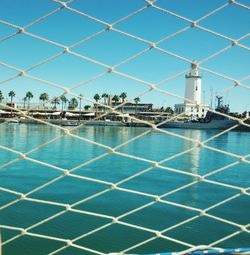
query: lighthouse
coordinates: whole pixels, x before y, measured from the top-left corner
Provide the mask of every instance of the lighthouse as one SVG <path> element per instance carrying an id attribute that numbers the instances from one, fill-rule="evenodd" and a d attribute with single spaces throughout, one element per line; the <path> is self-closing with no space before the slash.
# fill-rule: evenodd
<path id="1" fill-rule="evenodd" d="M 186 80 L 185 93 L 185 102 L 183 103 L 187 104 L 194 103 L 200 105 L 201 103 L 201 76 L 199 75 L 199 71 L 197 67 L 196 63 L 192 63 L 190 72 L 189 74 L 185 76 Z"/>
<path id="2" fill-rule="evenodd" d="M 192 62 L 190 70 L 189 72 L 185 77 L 186 81 L 185 86 L 185 96 L 184 94 L 185 99 L 183 103 L 181 104 L 176 104 L 175 107 L 175 113 L 178 114 L 185 113 L 183 114 L 192 118 L 192 119 L 205 117 L 208 107 L 208 105 L 205 105 L 203 101 L 203 104 L 201 99 L 202 91 L 202 78 L 199 74 L 199 70 L 196 62 Z"/>

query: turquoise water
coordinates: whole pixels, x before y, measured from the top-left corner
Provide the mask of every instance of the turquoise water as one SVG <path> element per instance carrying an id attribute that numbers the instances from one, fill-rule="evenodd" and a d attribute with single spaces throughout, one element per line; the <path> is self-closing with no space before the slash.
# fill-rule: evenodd
<path id="1" fill-rule="evenodd" d="M 119 187 L 155 195 L 168 194 L 161 199 L 201 209 L 207 208 L 238 193 L 236 189 L 203 182 L 198 182 L 186 188 L 173 193 L 169 192 L 197 180 L 195 177 L 173 172 L 158 168 L 154 168 L 125 182 L 121 181 L 152 166 L 150 163 L 116 155 L 111 154 L 73 171 L 74 174 L 112 183 L 120 182 Z M 111 190 L 109 185 L 66 176 L 52 184 L 33 193 L 28 197 L 68 204 L 73 204 L 79 201 L 84 200 L 73 208 L 88 211 L 116 217 L 154 201 L 154 199 L 137 194 L 125 192 L 120 190 Z M 65 136 L 51 144 L 31 153 L 28 157 L 65 169 L 72 169 L 106 152 L 106 149 L 72 137 Z M 50 167 L 22 159 L 0 168 L 0 186 L 17 192 L 26 193 L 60 176 L 61 172 Z M 122 251 L 154 236 L 152 233 L 118 224 L 113 224 L 101 230 L 76 241 L 79 245 L 105 253 Z M 160 161 L 193 147 L 196 144 L 159 132 L 153 131 L 139 139 L 118 149 L 121 152 L 154 161 Z M 194 245 L 205 244 L 210 244 L 239 230 L 239 228 L 203 215 L 190 222 L 166 232 L 166 236 Z M 0 126 L 0 144 L 8 148 L 26 153 L 60 135 L 62 131 L 43 125 L 5 124 Z M 88 232 L 111 222 L 111 220 L 74 212 L 66 212 L 52 220 L 30 230 L 30 232 L 67 239 L 73 239 Z M 159 231 L 166 229 L 180 222 L 197 215 L 197 212 L 167 204 L 156 202 L 138 211 L 122 218 L 124 222 Z M 202 148 L 197 148 L 187 154 L 162 163 L 164 166 L 196 174 L 204 175 L 238 160 L 234 157 Z M 7 208 L 0 210 L 0 225 L 6 225 L 21 228 L 26 228 L 59 212 L 63 211 L 63 207 L 20 200 Z M 78 129 L 74 134 L 108 146 L 114 147 L 148 130 L 147 128 L 107 127 L 93 127 L 89 126 Z M 3 255 L 34 255 L 47 254 L 63 246 L 62 242 L 23 235 L 3 247 Z M 210 214 L 244 225 L 250 223 L 250 196 L 242 195 L 209 211 Z M 230 132 L 210 141 L 207 145 L 239 155 L 248 155 L 250 151 L 250 133 L 244 132 Z M 242 162 L 234 166 L 210 176 L 207 179 L 245 188 L 250 186 L 250 171 L 249 164 Z M 157 238 L 139 247 L 132 249 L 127 253 L 147 253 L 185 250 L 186 246 L 161 238 Z M 244 231 L 215 246 L 231 248 L 236 247 L 250 247 L 250 235 Z M 221 131 L 191 130 L 169 129 L 168 131 L 194 139 L 203 141 Z M 12 160 L 17 159 L 18 155 L 0 149 L 0 162 L 1 166 Z M 0 208 L 19 197 L 0 190 Z M 67 248 L 56 254 L 69 255 L 94 254 L 75 248 Z M 19 231 L 1 229 L 3 242 L 21 233 Z M 86 198 L 106 190 L 106 192 L 91 199 Z"/>

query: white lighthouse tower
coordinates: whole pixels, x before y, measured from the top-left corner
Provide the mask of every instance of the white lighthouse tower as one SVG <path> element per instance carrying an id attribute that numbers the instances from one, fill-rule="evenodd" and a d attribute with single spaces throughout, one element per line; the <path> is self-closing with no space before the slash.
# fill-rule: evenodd
<path id="1" fill-rule="evenodd" d="M 185 99 L 183 104 L 176 104 L 175 107 L 175 113 L 178 114 L 185 112 L 185 115 L 189 116 L 194 119 L 196 118 L 205 117 L 206 112 L 208 107 L 208 105 L 206 105 L 202 104 L 201 98 L 202 92 L 202 78 L 199 74 L 199 71 L 196 62 L 192 63 L 191 66 L 190 73 L 185 76 L 186 80 L 185 89 Z"/>
<path id="2" fill-rule="evenodd" d="M 201 76 L 199 76 L 199 72 L 196 64 L 195 63 L 191 65 L 191 69 L 189 74 L 185 76 L 186 80 L 185 92 L 185 96 L 186 100 L 185 99 L 185 104 L 193 104 L 193 102 L 200 105 L 201 103 Z"/>

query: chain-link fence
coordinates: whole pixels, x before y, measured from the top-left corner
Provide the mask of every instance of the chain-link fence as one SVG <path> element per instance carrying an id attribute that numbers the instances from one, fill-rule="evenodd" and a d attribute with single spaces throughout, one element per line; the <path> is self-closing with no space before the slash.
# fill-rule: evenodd
<path id="1" fill-rule="evenodd" d="M 197 137 L 191 137 L 175 130 L 160 128 L 163 124 L 181 117 L 186 113 L 180 113 L 157 123 L 140 118 L 136 115 L 130 115 L 131 122 L 143 125 L 148 127 L 114 145 L 108 145 L 104 142 L 81 135 L 80 130 L 87 125 L 92 124 L 111 114 L 127 117 L 121 108 L 137 98 L 154 92 L 191 103 L 198 107 L 202 107 L 196 102 L 163 88 L 164 85 L 188 73 L 191 63 L 200 70 L 230 82 L 230 86 L 220 91 L 220 95 L 224 95 L 228 92 L 241 88 L 245 93 L 249 93 L 248 76 L 238 79 L 210 69 L 202 65 L 208 61 L 216 58 L 235 47 L 242 49 L 248 53 L 249 49 L 242 41 L 250 35 L 246 34 L 238 38 L 232 38 L 201 25 L 203 21 L 233 5 L 248 11 L 250 7 L 243 3 L 231 0 L 222 4 L 195 21 L 159 6 L 157 1 L 143 1 L 143 6 L 114 22 L 109 23 L 88 14 L 73 7 L 74 0 L 67 2 L 52 0 L 58 7 L 24 26 L 20 26 L 1 19 L 0 24 L 12 28 L 14 32 L 0 39 L 0 43 L 7 42 L 13 38 L 23 35 L 43 42 L 58 48 L 60 51 L 25 69 L 20 68 L 1 61 L 0 65 L 9 70 L 14 71 L 15 75 L 8 77 L 0 82 L 0 88 L 9 87 L 10 82 L 24 77 L 30 80 L 40 83 L 41 86 L 51 87 L 61 90 L 58 98 L 65 95 L 70 95 L 105 110 L 88 120 L 82 121 L 80 125 L 70 128 L 54 124 L 46 119 L 36 118 L 32 112 L 37 106 L 32 106 L 28 109 L 16 108 L 12 105 L 1 104 L 6 110 L 13 111 L 21 116 L 40 124 L 44 124 L 56 134 L 48 141 L 40 143 L 26 151 L 21 150 L 6 146 L 0 141 L 0 149 L 14 157 L 7 158 L 0 168 L 3 172 L 11 177 L 11 167 L 19 162 L 26 162 L 48 168 L 58 173 L 54 178 L 32 188 L 28 186 L 24 193 L 10 188 L 0 181 L 3 194 L 13 195 L 11 200 L 6 202 L 1 202 L 0 211 L 4 214 L 21 202 L 31 202 L 39 205 L 36 210 L 46 210 L 47 206 L 55 207 L 54 213 L 41 219 L 35 217 L 33 223 L 25 227 L 17 227 L 10 219 L 9 224 L 1 222 L 3 252 L 5 247 L 16 246 L 18 241 L 27 236 L 47 241 L 55 241 L 56 243 L 47 254 L 63 254 L 67 250 L 71 254 L 104 254 L 113 252 L 126 253 L 137 251 L 141 253 L 146 251 L 140 248 L 154 243 L 155 252 L 159 252 L 157 248 L 157 241 L 162 240 L 182 247 L 178 252 L 185 254 L 200 250 L 208 250 L 224 252 L 224 248 L 247 248 L 247 240 L 244 247 L 219 246 L 221 243 L 244 234 L 249 236 L 249 217 L 247 223 L 240 223 L 229 218 L 216 215 L 210 212 L 215 209 L 228 204 L 242 197 L 249 199 L 249 187 L 242 186 L 241 183 L 229 184 L 220 180 L 212 180 L 210 177 L 243 163 L 249 167 L 249 154 L 240 154 L 219 148 L 211 143 L 239 126 L 244 126 L 247 130 L 250 126 L 247 121 L 248 117 L 240 118 L 207 107 L 208 111 L 235 121 L 234 125 L 225 130 L 214 133 L 208 138 L 202 140 Z M 27 31 L 33 26 L 66 9 L 74 15 L 83 17 L 103 26 L 102 29 L 70 45 L 65 45 Z M 74 48 L 110 32 L 125 36 L 143 45 L 144 49 L 114 65 L 110 65 L 76 52 Z M 42 79 L 30 73 L 40 67 L 47 65 L 52 61 L 59 59 L 65 55 L 69 55 L 81 61 L 86 61 L 102 68 L 101 72 L 72 86 L 68 86 L 56 83 L 46 79 Z M 118 69 L 153 50 L 164 55 L 170 56 L 186 64 L 187 68 L 157 83 L 153 83 L 139 78 L 135 75 L 123 72 Z M 226 41 L 227 46 L 198 61 L 191 60 L 159 46 L 162 43 L 193 29 L 213 35 Z M 120 29 L 118 25 L 143 13 L 150 8 L 159 13 L 171 16 L 186 23 L 184 27 L 175 32 L 156 41 L 151 41 Z M 90 87 L 95 81 L 112 74 L 137 83 L 143 91 L 129 99 L 114 105 L 109 105 L 79 94 L 75 91 L 86 86 Z M 98 148 L 103 153 L 94 154 L 87 160 L 73 164 L 67 168 L 31 155 L 67 137 L 72 138 Z M 189 145 L 186 149 L 165 155 L 164 159 L 154 160 L 122 149 L 148 137 L 152 133 L 175 138 Z M 174 236 L 170 232 L 201 219 L 206 218 L 233 228 L 230 234 L 226 232 L 214 241 L 206 244 L 202 243 L 196 244 Z M 125 158 L 134 162 L 134 167 L 144 165 L 137 171 L 117 181 L 109 181 L 105 178 L 95 178 L 82 174 L 77 174 L 78 169 L 87 169 L 92 165 L 110 156 Z M 169 174 L 173 173 L 191 180 L 179 186 L 160 194 L 152 192 L 141 191 L 135 188 L 123 187 L 124 183 L 135 180 L 142 175 L 156 171 L 154 169 L 159 169 Z M 68 177 L 93 184 L 95 188 L 93 192 L 74 202 L 62 202 L 68 200 L 60 199 L 39 199 L 32 196 Z M 40 234 L 33 230 L 55 220 L 68 213 L 92 217 L 103 224 L 89 223 L 92 227 L 81 232 L 81 223 L 77 234 L 72 238 L 63 238 L 54 234 Z M 185 201 L 173 201 L 167 197 L 180 192 L 185 192 L 199 183 L 215 185 L 220 188 L 227 188 L 232 195 L 202 208 L 187 204 Z M 210 171 L 197 173 L 185 171 L 178 167 L 168 167 L 165 163 L 175 159 L 180 160 L 198 150 L 205 149 L 209 152 L 216 153 L 233 159 L 230 163 L 220 166 L 214 165 Z M 98 211 L 98 204 L 95 212 L 77 207 L 96 198 L 101 205 L 103 196 L 111 192 L 120 192 L 145 199 L 145 201 L 125 212 L 114 215 Z M 180 209 L 187 217 L 179 217 L 166 227 L 157 230 L 149 224 L 142 224 L 125 220 L 134 215 L 140 218 L 145 210 L 160 205 L 166 206 L 165 210 L 159 207 L 146 221 L 150 221 L 154 218 L 163 217 L 170 208 Z M 88 245 L 94 241 L 87 238 L 92 237 L 97 242 L 103 242 L 98 235 L 111 227 L 118 229 L 107 233 L 110 239 L 114 238 L 111 233 L 117 236 L 122 235 L 118 227 L 125 227 L 132 230 L 131 237 L 135 241 L 124 246 L 111 247 L 107 250 L 97 249 L 98 245 Z M 65 194 L 63 188 L 58 192 L 61 198 L 71 194 Z M 206 228 L 202 228 L 196 235 L 206 235 Z M 5 231 L 14 231 L 13 235 L 4 235 Z M 1 127 L 8 125 L 11 120 L 1 123 Z M 143 238 L 137 238 L 138 233 L 143 233 Z M 168 252 L 170 245 L 165 245 L 165 251 Z M 158 113 L 158 118 L 164 115 L 163 111 Z M 245 252 L 249 250 L 239 249 L 238 252 Z M 98 185 L 105 187 L 100 191 Z M 150 181 L 144 185 L 153 185 Z M 64 231 L 69 231 L 66 224 Z M 249 210 L 243 206 L 241 210 Z M 35 251 L 31 254 L 41 254 Z M 51 246 L 45 242 L 44 246 Z M 89 241 L 81 243 L 85 239 Z M 124 240 L 129 237 L 123 236 Z M 236 250 L 226 250 L 231 252 Z M 65 224 L 59 221 L 61 225 Z"/>

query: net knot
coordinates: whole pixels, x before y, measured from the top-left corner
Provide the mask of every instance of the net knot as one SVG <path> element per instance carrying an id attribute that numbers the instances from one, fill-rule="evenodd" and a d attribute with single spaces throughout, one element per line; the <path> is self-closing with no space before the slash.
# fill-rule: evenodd
<path id="1" fill-rule="evenodd" d="M 22 235 L 26 235 L 27 233 L 28 232 L 24 229 L 22 229 L 21 232 Z"/>
<path id="2" fill-rule="evenodd" d="M 241 194 L 247 194 L 247 193 L 246 189 L 243 188 L 239 191 L 241 191 Z"/>
<path id="3" fill-rule="evenodd" d="M 150 86 L 149 84 L 150 90 L 152 90 L 156 89 L 156 85 L 152 84 Z"/>
<path id="4" fill-rule="evenodd" d="M 245 124 L 243 120 L 239 119 L 238 118 L 238 123 L 242 125 L 244 125 Z M 240 160 L 242 160 L 241 158 Z"/>
<path id="5" fill-rule="evenodd" d="M 69 47 L 65 47 L 63 53 L 69 53 L 70 51 Z"/>
<path id="6" fill-rule="evenodd" d="M 162 233 L 158 231 L 155 233 L 157 238 L 161 238 L 162 237 Z"/>
<path id="7" fill-rule="evenodd" d="M 153 165 L 153 167 L 159 167 L 159 163 L 157 162 L 155 162 L 151 165 Z"/>
<path id="8" fill-rule="evenodd" d="M 151 1 L 147 1 L 147 7 L 152 7 L 153 6 L 153 2 Z"/>
<path id="9" fill-rule="evenodd" d="M 234 87 L 235 85 L 235 87 L 240 85 L 240 81 L 236 80 L 234 81 L 235 83 Z"/>
<path id="10" fill-rule="evenodd" d="M 198 179 L 199 183 L 200 182 L 204 181 L 205 178 L 203 176 L 199 176 Z"/>
<path id="11" fill-rule="evenodd" d="M 150 49 L 156 48 L 156 43 L 150 43 Z"/>
<path id="12" fill-rule="evenodd" d="M 204 144 L 202 142 L 198 142 L 197 147 L 199 148 L 203 147 Z"/>
<path id="13" fill-rule="evenodd" d="M 117 223 L 120 221 L 116 218 L 113 218 L 112 223 L 116 224 Z"/>
<path id="14" fill-rule="evenodd" d="M 231 4 L 235 2 L 235 0 L 230 0 L 228 1 L 230 5 Z"/>
<path id="15" fill-rule="evenodd" d="M 203 216 L 206 214 L 205 211 L 200 211 L 200 214 L 198 215 Z"/>
<path id="16" fill-rule="evenodd" d="M 232 42 L 232 46 L 234 46 L 238 44 L 238 41 L 237 40 L 233 40 Z"/>
<path id="17" fill-rule="evenodd" d="M 25 159 L 26 157 L 26 155 L 22 153 L 20 153 L 20 157 L 21 159 Z"/>
<path id="18" fill-rule="evenodd" d="M 70 211 L 71 210 L 71 206 L 70 205 L 66 205 L 65 209 L 67 210 L 65 211 Z"/>
<path id="19" fill-rule="evenodd" d="M 70 89 L 66 88 L 64 88 L 65 93 L 68 94 L 70 93 Z"/>
<path id="20" fill-rule="evenodd" d="M 20 200 L 25 200 L 26 199 L 26 195 L 24 194 L 23 193 L 20 197 Z"/>
<path id="21" fill-rule="evenodd" d="M 159 196 L 156 196 L 155 199 L 155 201 L 159 202 L 161 199 Z"/>
<path id="22" fill-rule="evenodd" d="M 241 226 L 240 229 L 243 231 L 248 231 L 246 227 L 245 226 Z"/>
<path id="23" fill-rule="evenodd" d="M 66 135 L 70 135 L 70 130 L 68 129 L 64 129 L 65 136 Z"/>
<path id="24" fill-rule="evenodd" d="M 108 150 L 109 155 L 110 154 L 111 154 L 115 153 L 115 150 L 111 148 Z"/>
<path id="25" fill-rule="evenodd" d="M 107 24 L 106 31 L 108 31 L 112 30 L 113 27 L 110 23 L 108 26 Z"/>
<path id="26" fill-rule="evenodd" d="M 152 124 L 151 127 L 152 129 L 157 130 L 157 126 L 154 124 Z"/>
<path id="27" fill-rule="evenodd" d="M 24 76 L 25 75 L 25 71 L 21 71 L 19 74 L 19 76 Z"/>
<path id="28" fill-rule="evenodd" d="M 67 7 L 67 3 L 65 2 L 58 2 L 60 3 L 62 7 L 66 8 Z"/>
<path id="29" fill-rule="evenodd" d="M 112 68 L 108 68 L 107 72 L 110 73 L 112 73 L 114 70 L 114 68 L 110 67 Z"/>
<path id="30" fill-rule="evenodd" d="M 18 34 L 19 33 L 24 33 L 25 29 L 24 31 L 24 28 L 19 28 Z"/>
<path id="31" fill-rule="evenodd" d="M 63 172 L 65 176 L 67 176 L 71 173 L 67 170 L 63 170 L 65 171 Z"/>
<path id="32" fill-rule="evenodd" d="M 118 187 L 114 184 L 112 184 L 110 187 L 111 190 L 114 190 Z"/>
<path id="33" fill-rule="evenodd" d="M 72 241 L 71 240 L 67 240 L 67 242 L 66 240 L 67 246 L 72 246 Z"/>
<path id="34" fill-rule="evenodd" d="M 195 22 L 191 22 L 190 27 L 192 28 L 197 26 L 197 23 Z"/>

